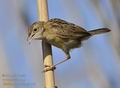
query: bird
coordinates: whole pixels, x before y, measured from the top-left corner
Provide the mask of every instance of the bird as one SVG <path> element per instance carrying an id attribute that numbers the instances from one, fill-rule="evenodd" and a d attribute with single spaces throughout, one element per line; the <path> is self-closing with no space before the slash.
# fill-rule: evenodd
<path id="1" fill-rule="evenodd" d="M 81 47 L 81 45 L 83 41 L 88 39 L 95 35 L 104 33 L 112 31 L 108 28 L 100 28 L 88 31 L 82 27 L 79 26 L 73 23 L 57 18 L 52 18 L 54 19 L 49 19 L 49 20 L 45 22 L 46 21 L 39 21 L 35 22 L 29 27 L 28 34 L 28 41 L 37 40 L 43 40 L 48 43 L 56 47 L 60 48 L 64 52 L 66 57 L 65 58 L 65 59 L 56 64 L 52 66 L 49 67 L 53 68 L 62 63 L 70 59 L 71 58 L 70 53 L 71 50 L 77 48 Z"/>

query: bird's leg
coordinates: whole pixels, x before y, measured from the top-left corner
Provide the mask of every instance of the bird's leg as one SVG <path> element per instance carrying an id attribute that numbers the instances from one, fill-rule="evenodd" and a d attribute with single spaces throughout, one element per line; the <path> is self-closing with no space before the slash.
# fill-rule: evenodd
<path id="1" fill-rule="evenodd" d="M 70 59 L 70 54 L 68 53 L 66 53 L 66 58 L 63 60 L 55 64 L 54 67 Z"/>
<path id="2" fill-rule="evenodd" d="M 57 69 L 56 68 L 56 66 L 70 59 L 70 55 L 69 52 L 65 52 L 66 56 L 67 57 L 63 60 L 59 62 L 52 66 L 45 65 L 46 69 L 45 67 L 44 72 L 51 70 Z"/>

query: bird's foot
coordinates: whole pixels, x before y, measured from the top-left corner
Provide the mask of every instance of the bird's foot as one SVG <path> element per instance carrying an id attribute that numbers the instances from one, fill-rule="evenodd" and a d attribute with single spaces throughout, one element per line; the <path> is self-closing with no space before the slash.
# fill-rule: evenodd
<path id="1" fill-rule="evenodd" d="M 46 72 L 52 70 L 52 71 L 56 69 L 56 68 L 53 64 L 52 66 L 48 65 L 45 65 L 45 67 L 43 71 L 44 72 Z"/>

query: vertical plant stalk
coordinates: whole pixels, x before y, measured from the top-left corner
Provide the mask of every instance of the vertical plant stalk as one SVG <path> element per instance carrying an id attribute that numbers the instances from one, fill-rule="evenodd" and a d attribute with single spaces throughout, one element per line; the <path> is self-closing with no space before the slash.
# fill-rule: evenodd
<path id="1" fill-rule="evenodd" d="M 53 65 L 52 54 L 51 45 L 43 41 L 42 40 L 42 45 L 43 49 L 42 47 L 43 55 L 43 59 L 44 65 L 49 65 L 49 66 Z M 38 8 L 38 13 L 40 22 L 41 21 L 47 21 L 48 19 L 48 11 L 47 0 L 37 0 Z M 49 70 L 49 71 L 44 72 L 44 77 L 45 75 L 44 79 L 45 77 L 45 88 L 55 88 L 55 82 L 54 71 L 53 70 Z"/>

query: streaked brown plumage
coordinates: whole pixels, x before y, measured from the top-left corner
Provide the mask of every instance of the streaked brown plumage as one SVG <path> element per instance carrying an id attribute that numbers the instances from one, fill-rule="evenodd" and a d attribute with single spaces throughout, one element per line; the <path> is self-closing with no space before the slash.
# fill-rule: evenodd
<path id="1" fill-rule="evenodd" d="M 66 60 L 61 61 L 61 62 L 56 64 L 55 66 L 67 60 L 68 59 L 70 59 L 70 55 L 69 53 L 71 49 L 77 48 L 81 46 L 81 43 L 82 41 L 87 39 L 94 35 L 108 32 L 111 31 L 107 28 L 102 28 L 89 31 L 87 31 L 83 28 L 72 23 L 70 23 L 66 21 L 56 18 L 55 19 L 51 19 L 46 22 L 43 22 L 39 21 L 32 24 L 29 30 L 29 35 L 28 33 L 29 40 L 35 39 L 39 39 L 44 40 L 50 44 L 55 46 L 61 49 L 65 52 L 66 56 Z"/>

